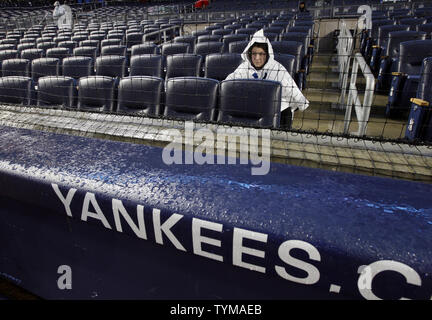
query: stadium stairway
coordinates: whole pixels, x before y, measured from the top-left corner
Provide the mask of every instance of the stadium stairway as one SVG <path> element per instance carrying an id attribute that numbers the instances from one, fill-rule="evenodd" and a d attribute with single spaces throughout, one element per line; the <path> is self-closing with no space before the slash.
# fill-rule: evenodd
<path id="1" fill-rule="evenodd" d="M 297 113 L 293 125 L 293 129 L 302 130 L 317 130 L 321 132 L 326 131 L 338 134 L 343 134 L 345 108 L 338 105 L 341 92 L 340 88 L 338 87 L 339 75 L 337 67 L 337 53 L 317 53 L 314 57 L 307 80 L 307 87 L 302 91 L 310 103 L 309 108 L 302 114 Z M 387 95 L 380 93 L 374 92 L 374 96 L 370 116 L 370 120 L 366 134 L 368 136 L 389 139 L 395 139 L 400 138 L 405 131 L 406 121 L 390 120 L 386 119 L 385 109 L 388 99 Z M 359 90 L 361 102 L 364 95 L 365 79 L 359 74 L 356 84 Z M 354 109 L 351 118 L 350 132 L 353 133 L 357 131 L 356 119 Z"/>

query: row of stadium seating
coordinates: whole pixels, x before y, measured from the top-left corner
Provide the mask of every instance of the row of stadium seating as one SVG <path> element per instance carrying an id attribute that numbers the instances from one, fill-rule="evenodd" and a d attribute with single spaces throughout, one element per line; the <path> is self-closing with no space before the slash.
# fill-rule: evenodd
<path id="1" fill-rule="evenodd" d="M 361 39 L 360 50 L 365 59 L 376 78 L 376 92 L 388 95 L 388 102 L 386 108 L 386 117 L 393 119 L 399 119 L 408 120 L 405 135 L 409 140 L 431 141 L 432 122 L 430 124 L 430 117 L 424 108 L 427 105 L 416 103 L 412 102 L 414 97 L 421 99 L 430 99 L 429 95 L 425 92 L 425 88 L 430 88 L 430 66 L 432 54 L 432 8 L 407 9 L 400 9 L 389 11 L 381 11 L 373 12 L 372 21 L 372 29 L 363 31 Z M 418 114 L 421 110 L 423 116 L 421 125 Z"/>
<path id="2" fill-rule="evenodd" d="M 281 86 L 279 82 L 267 80 L 227 80 L 220 82 L 214 79 L 194 77 L 181 77 L 169 79 L 165 82 L 162 78 L 146 76 L 137 76 L 121 78 L 118 82 L 115 78 L 103 76 L 91 76 L 81 78 L 77 81 L 71 77 L 59 76 L 48 76 L 40 78 L 36 89 L 33 80 L 28 77 L 11 76 L 0 78 L 0 102 L 30 106 L 72 108 L 83 111 L 98 111 L 159 116 L 163 116 L 172 119 L 181 119 L 207 121 L 216 121 L 222 123 L 239 124 L 263 127 L 279 127 L 280 123 Z"/>

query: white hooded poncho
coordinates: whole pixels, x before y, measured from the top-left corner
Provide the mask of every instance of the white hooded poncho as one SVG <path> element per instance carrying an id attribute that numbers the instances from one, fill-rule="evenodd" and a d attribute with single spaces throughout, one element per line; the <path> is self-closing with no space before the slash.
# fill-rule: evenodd
<path id="1" fill-rule="evenodd" d="M 241 55 L 244 61 L 239 65 L 235 71 L 227 76 L 226 80 L 239 79 L 262 79 L 278 81 L 282 84 L 281 112 L 287 108 L 290 107 L 293 114 L 296 109 L 303 111 L 309 106 L 309 102 L 303 95 L 293 79 L 284 66 L 275 60 L 272 46 L 269 40 L 265 37 L 262 29 L 254 34 L 251 40 Z M 248 57 L 248 49 L 256 42 L 263 43 L 267 43 L 268 47 L 268 53 L 269 57 L 267 63 L 260 70 L 256 70 L 252 65 Z"/>

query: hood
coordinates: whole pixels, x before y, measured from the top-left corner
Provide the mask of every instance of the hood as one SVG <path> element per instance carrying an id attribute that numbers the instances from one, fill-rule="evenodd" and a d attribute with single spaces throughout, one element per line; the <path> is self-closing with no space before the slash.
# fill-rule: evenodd
<path id="1" fill-rule="evenodd" d="M 242 59 L 245 61 L 250 63 L 249 59 L 248 58 L 248 51 L 252 45 L 256 42 L 262 43 L 266 43 L 268 47 L 268 50 L 269 58 L 266 64 L 267 64 L 273 60 L 274 60 L 274 54 L 272 46 L 269 40 L 269 39 L 264 36 L 264 30 L 262 29 L 255 33 L 241 55 Z"/>

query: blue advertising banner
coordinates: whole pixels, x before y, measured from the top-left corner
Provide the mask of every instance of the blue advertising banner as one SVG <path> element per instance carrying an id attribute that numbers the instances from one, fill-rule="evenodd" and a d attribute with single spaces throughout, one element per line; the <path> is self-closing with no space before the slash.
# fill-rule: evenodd
<path id="1" fill-rule="evenodd" d="M 432 201 L 430 184 L 322 170 L 270 162 L 267 175 L 251 175 L 251 164 L 200 164 L 195 161 L 190 164 L 166 164 L 163 148 L 28 130 L 0 126 L 0 276 L 44 298 L 53 299 L 419 299 L 430 300 L 432 295 Z M 184 149 L 180 155 L 186 159 L 192 155 Z"/>

